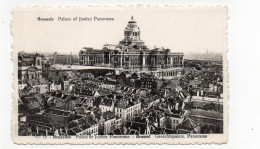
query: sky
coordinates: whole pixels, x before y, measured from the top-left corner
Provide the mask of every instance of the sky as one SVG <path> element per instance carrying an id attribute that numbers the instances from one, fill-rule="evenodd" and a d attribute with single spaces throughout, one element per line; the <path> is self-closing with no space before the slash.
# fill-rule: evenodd
<path id="1" fill-rule="evenodd" d="M 136 21 L 141 31 L 141 38 L 149 48 L 160 47 L 169 48 L 172 52 L 197 53 L 213 52 L 222 53 L 226 48 L 227 11 L 225 7 L 153 7 L 127 7 L 85 8 L 81 7 L 63 8 L 30 8 L 18 8 L 13 11 L 14 16 L 12 32 L 14 37 L 13 48 L 18 51 L 52 53 L 56 51 L 59 53 L 71 53 L 76 54 L 84 47 L 92 47 L 96 49 L 101 49 L 105 43 L 114 44 L 118 44 L 124 37 L 124 29 L 132 15 Z M 94 18 L 92 17 L 105 18 L 114 18 L 114 21 L 58 21 L 58 17 L 74 18 L 85 17 Z M 37 17 L 48 18 L 52 17 L 55 21 L 37 21 Z"/>

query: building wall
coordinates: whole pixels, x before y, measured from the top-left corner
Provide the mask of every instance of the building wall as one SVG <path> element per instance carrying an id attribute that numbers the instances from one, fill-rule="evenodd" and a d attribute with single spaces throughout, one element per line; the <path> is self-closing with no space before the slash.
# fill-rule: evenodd
<path id="1" fill-rule="evenodd" d="M 54 64 L 58 64 L 69 65 L 75 64 L 75 63 L 74 59 L 72 55 L 61 55 L 56 53 L 55 52 L 53 56 L 54 60 Z"/>
<path id="2" fill-rule="evenodd" d="M 152 54 L 144 54 L 140 52 L 121 52 L 116 54 L 111 51 L 107 54 L 104 53 L 108 53 L 107 52 L 103 50 L 99 50 L 99 54 L 93 51 L 84 51 L 86 52 L 81 51 L 79 54 L 80 60 L 80 64 L 83 65 L 90 65 L 94 66 L 103 65 L 107 64 L 108 66 L 117 68 L 134 69 L 150 69 L 154 70 L 161 69 L 165 69 L 177 67 L 183 67 L 184 65 L 183 58 L 183 54 L 179 53 L 167 55 L 168 54 L 158 54 L 160 53 Z"/>
<path id="3" fill-rule="evenodd" d="M 23 90 L 27 85 L 28 84 L 19 84 L 18 87 L 19 91 Z"/>
<path id="4" fill-rule="evenodd" d="M 94 124 L 96 125 L 93 125 L 90 127 L 76 134 L 77 135 L 97 135 L 98 133 L 98 124 Z"/>
<path id="5" fill-rule="evenodd" d="M 126 119 L 135 115 L 141 112 L 141 103 L 137 103 L 139 104 L 136 104 L 132 106 L 125 109 L 124 108 L 120 108 L 116 107 L 115 110 L 115 115 L 121 117 L 122 117 L 122 119 L 126 120 Z"/>
<path id="6" fill-rule="evenodd" d="M 49 92 L 49 88 L 47 84 L 43 85 L 40 85 L 32 86 L 39 89 L 40 94 L 45 94 L 43 93 Z"/>
<path id="7" fill-rule="evenodd" d="M 44 113 L 43 116 L 43 121 L 49 123 L 59 125 L 65 125 L 63 126 L 67 125 L 69 118 L 70 117 L 65 116 L 52 114 L 46 113 Z"/>
<path id="8" fill-rule="evenodd" d="M 166 119 L 166 117 L 162 117 L 161 119 L 160 117 L 160 121 L 161 127 L 165 127 L 166 123 L 170 124 L 172 126 L 168 129 L 176 129 L 176 126 L 180 124 L 180 122 L 181 124 L 184 118 L 171 117 L 167 117 Z"/>
<path id="9" fill-rule="evenodd" d="M 102 84 L 98 86 L 102 88 L 102 89 L 115 90 L 116 89 L 116 85 L 106 84 Z"/>
<path id="10" fill-rule="evenodd" d="M 50 86 L 50 91 L 54 91 L 61 90 L 61 84 L 56 84 L 52 83 Z"/>
<path id="11" fill-rule="evenodd" d="M 18 70 L 18 79 L 24 80 L 27 79 L 38 79 L 42 78 L 42 70 L 40 66 L 40 68 L 36 67 L 32 66 L 34 67 L 21 66 Z"/>
<path id="12" fill-rule="evenodd" d="M 113 112 L 113 107 L 111 105 L 111 107 L 104 105 L 99 105 L 99 109 L 100 108 L 102 113 L 109 111 Z"/>
<path id="13" fill-rule="evenodd" d="M 132 18 L 128 23 L 124 31 L 124 39 L 120 41 L 118 45 L 105 44 L 102 50 L 95 49 L 86 47 L 79 52 L 79 63 L 82 65 L 99 65 L 101 64 L 107 66 L 116 68 L 133 69 L 139 69 L 143 70 L 148 69 L 148 70 L 167 69 L 173 67 L 183 67 L 184 63 L 183 58 L 183 53 L 173 53 L 168 49 L 161 49 L 157 48 L 153 49 L 148 49 L 144 42 L 140 38 L 140 30 L 138 26 L 136 21 Z"/>

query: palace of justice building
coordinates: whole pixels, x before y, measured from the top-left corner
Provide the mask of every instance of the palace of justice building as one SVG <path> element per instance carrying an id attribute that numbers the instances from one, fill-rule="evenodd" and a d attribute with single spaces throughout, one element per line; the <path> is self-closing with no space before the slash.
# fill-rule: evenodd
<path id="1" fill-rule="evenodd" d="M 79 64 L 89 66 L 102 66 L 115 68 L 126 71 L 126 70 L 131 71 L 136 71 L 140 72 L 147 71 L 157 72 L 157 75 L 162 76 L 174 76 L 179 72 L 175 71 L 178 70 L 184 66 L 184 54 L 180 52 L 176 52 L 172 53 L 170 49 L 160 48 L 149 49 L 145 44 L 140 38 L 140 29 L 138 26 L 136 21 L 132 17 L 124 30 L 124 39 L 120 41 L 118 45 L 105 44 L 102 50 L 98 49 L 95 49 L 87 47 L 83 48 L 79 53 Z"/>

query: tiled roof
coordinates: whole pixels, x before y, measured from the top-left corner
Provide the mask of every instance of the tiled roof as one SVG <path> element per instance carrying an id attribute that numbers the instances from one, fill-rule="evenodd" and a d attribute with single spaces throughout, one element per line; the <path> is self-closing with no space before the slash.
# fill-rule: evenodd
<path id="1" fill-rule="evenodd" d="M 114 116 L 113 112 L 109 111 L 108 111 L 104 113 L 103 114 L 103 118 L 107 120 L 113 118 L 114 118 Z"/>
<path id="2" fill-rule="evenodd" d="M 223 119 L 223 113 L 221 113 L 214 111 L 209 111 L 198 109 L 191 109 L 191 110 L 187 112 L 187 117 L 190 116 L 198 116 L 207 118 L 208 116 L 208 118 Z"/>
<path id="3" fill-rule="evenodd" d="M 195 121 L 189 118 L 185 120 L 180 124 L 179 130 L 180 129 L 182 129 L 191 131 L 195 129 L 195 128 L 199 126 L 199 124 Z"/>
<path id="4" fill-rule="evenodd" d="M 116 102 L 115 107 L 125 109 L 128 107 L 127 101 L 125 100 L 118 100 L 120 101 Z"/>
<path id="5" fill-rule="evenodd" d="M 81 132 L 82 130 L 81 129 L 77 127 L 74 127 L 69 130 L 72 130 L 75 134 Z"/>
<path id="6" fill-rule="evenodd" d="M 47 111 L 46 112 L 46 113 L 51 114 L 61 115 L 65 116 L 69 116 L 70 115 L 70 111 L 67 111 L 55 109 L 52 108 Z"/>
<path id="7" fill-rule="evenodd" d="M 27 105 L 29 109 L 36 109 L 41 107 L 39 103 L 35 101 L 33 101 L 27 104 Z"/>

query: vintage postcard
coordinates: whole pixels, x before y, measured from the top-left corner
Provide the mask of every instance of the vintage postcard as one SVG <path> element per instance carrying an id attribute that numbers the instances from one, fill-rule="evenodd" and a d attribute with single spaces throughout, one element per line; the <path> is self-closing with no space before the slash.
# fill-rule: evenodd
<path id="1" fill-rule="evenodd" d="M 223 6 L 199 7 L 181 7 L 167 6 L 163 7 L 149 6 L 115 6 L 113 7 L 68 7 L 64 8 L 44 7 L 18 7 L 13 10 L 12 32 L 13 36 L 13 58 L 14 64 L 12 137 L 15 143 L 20 144 L 196 144 L 212 143 L 219 144 L 228 143 L 228 76 L 226 51 L 227 53 L 227 8 Z"/>

